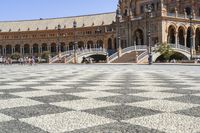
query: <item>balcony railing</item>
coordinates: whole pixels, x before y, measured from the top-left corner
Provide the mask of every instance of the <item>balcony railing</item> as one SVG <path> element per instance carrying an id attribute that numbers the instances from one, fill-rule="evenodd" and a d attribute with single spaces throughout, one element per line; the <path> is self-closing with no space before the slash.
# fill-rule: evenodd
<path id="1" fill-rule="evenodd" d="M 182 14 L 176 13 L 178 14 L 174 13 L 169 13 L 168 11 L 167 16 L 171 17 L 180 18 L 184 18 L 188 19 L 188 16 L 184 14 Z M 200 20 L 200 16 L 195 16 L 194 20 Z"/>

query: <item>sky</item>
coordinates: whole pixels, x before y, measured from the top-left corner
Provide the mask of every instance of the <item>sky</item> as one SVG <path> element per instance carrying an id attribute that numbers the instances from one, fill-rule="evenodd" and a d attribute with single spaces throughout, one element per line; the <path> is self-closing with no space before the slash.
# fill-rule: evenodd
<path id="1" fill-rule="evenodd" d="M 83 15 L 94 14 L 98 13 L 111 12 L 115 11 L 117 6 L 118 0 L 3 0 L 1 1 L 0 16 L 0 21 L 21 20 L 37 19 L 44 18 L 50 18 L 63 17 L 74 16 Z"/>

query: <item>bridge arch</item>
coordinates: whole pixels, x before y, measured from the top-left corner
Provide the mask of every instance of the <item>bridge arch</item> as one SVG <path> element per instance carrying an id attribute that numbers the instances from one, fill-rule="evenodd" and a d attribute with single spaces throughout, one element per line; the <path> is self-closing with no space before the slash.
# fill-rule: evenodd
<path id="1" fill-rule="evenodd" d="M 182 56 L 183 57 L 185 58 L 183 59 L 189 60 L 190 58 L 190 54 L 185 52 L 181 50 L 176 49 L 178 50 L 173 49 L 175 53 L 172 55 L 173 57 L 173 55 L 178 54 Z M 154 53 L 153 56 L 153 62 L 157 62 L 156 61 L 160 56 L 162 56 L 162 54 L 158 52 L 159 53 Z M 176 59 L 175 56 L 174 58 Z"/>

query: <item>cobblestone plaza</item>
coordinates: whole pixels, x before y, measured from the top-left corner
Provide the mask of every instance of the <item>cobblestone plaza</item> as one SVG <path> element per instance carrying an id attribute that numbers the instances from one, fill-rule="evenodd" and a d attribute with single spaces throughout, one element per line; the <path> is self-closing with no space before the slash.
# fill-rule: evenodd
<path id="1" fill-rule="evenodd" d="M 11 66 L 0 66 L 0 133 L 62 133 L 128 133 L 195 133 L 200 132 L 200 71 L 199 66 L 157 65 L 150 66 L 142 65 L 52 65 L 20 66 L 15 65 Z"/>

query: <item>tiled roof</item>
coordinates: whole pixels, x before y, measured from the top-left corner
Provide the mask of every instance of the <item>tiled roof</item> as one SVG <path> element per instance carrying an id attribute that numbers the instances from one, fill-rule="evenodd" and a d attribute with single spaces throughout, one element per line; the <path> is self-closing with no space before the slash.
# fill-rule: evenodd
<path id="1" fill-rule="evenodd" d="M 59 23 L 61 26 L 61 28 L 72 28 L 73 26 L 73 22 L 75 19 L 77 23 L 77 27 L 87 27 L 104 25 L 108 25 L 112 24 L 113 21 L 115 21 L 115 13 L 114 12 L 110 13 L 98 14 L 81 16 L 71 17 L 58 18 L 46 19 L 32 20 L 14 21 L 5 21 L 0 22 L 0 28 L 1 32 L 15 32 L 20 30 L 21 31 L 28 31 L 28 29 L 31 31 L 42 30 L 44 30 L 49 29 L 47 30 L 55 29 L 58 25 Z"/>

